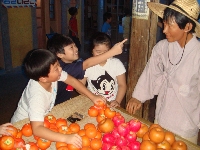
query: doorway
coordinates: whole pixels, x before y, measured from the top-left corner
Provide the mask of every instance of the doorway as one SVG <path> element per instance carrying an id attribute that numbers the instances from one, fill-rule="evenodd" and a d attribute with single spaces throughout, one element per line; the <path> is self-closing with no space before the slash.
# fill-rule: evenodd
<path id="1" fill-rule="evenodd" d="M 86 46 L 88 43 L 88 41 L 93 34 L 99 30 L 97 29 L 101 29 L 102 28 L 98 26 L 102 26 L 102 24 L 98 24 L 97 19 L 101 19 L 103 15 L 103 13 L 108 12 L 110 12 L 112 15 L 111 30 L 111 35 L 112 43 L 115 44 L 115 43 L 120 41 L 123 40 L 123 36 L 121 31 L 119 30 L 122 24 L 122 18 L 124 15 L 124 10 L 127 8 L 131 10 L 132 8 L 132 1 L 130 0 L 104 0 L 103 12 L 102 14 L 98 13 L 98 9 L 99 11 L 101 6 L 98 5 L 98 0 L 85 0 L 84 3 L 84 23 L 85 21 L 84 29 L 85 37 L 84 37 Z M 97 16 L 100 15 L 102 16 Z"/>

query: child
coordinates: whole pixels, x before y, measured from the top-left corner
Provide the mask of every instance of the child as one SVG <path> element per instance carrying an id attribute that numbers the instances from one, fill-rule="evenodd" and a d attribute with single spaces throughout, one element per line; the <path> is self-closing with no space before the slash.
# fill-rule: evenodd
<path id="1" fill-rule="evenodd" d="M 85 75 L 83 80 L 82 81 L 83 85 L 84 83 L 85 85 L 87 80 L 88 88 L 91 92 L 95 94 L 99 94 L 103 96 L 107 99 L 107 101 L 111 102 L 109 106 L 114 107 L 120 106 L 120 104 L 126 92 L 126 80 L 125 73 L 126 71 L 122 63 L 119 59 L 115 58 L 110 58 L 101 62 L 97 65 L 86 69 Z M 111 47 L 111 41 L 110 37 L 106 34 L 101 32 L 98 32 L 98 33 L 94 35 L 92 42 L 92 53 L 94 57 L 96 57 L 105 53 L 108 52 Z"/>
<path id="2" fill-rule="evenodd" d="M 14 130 L 8 126 L 12 126 L 12 124 L 10 123 L 6 123 L 1 125 L 0 126 L 0 135 L 5 135 L 10 136 L 11 135 L 10 132 L 6 131 L 9 130 Z"/>
<path id="3" fill-rule="evenodd" d="M 105 101 L 102 96 L 98 96 L 93 94 L 85 88 L 85 86 L 76 79 L 72 77 L 62 70 L 57 60 L 57 57 L 53 53 L 48 50 L 41 49 L 37 49 L 29 52 L 26 56 L 24 60 L 24 66 L 26 75 L 30 78 L 28 84 L 23 92 L 17 108 L 11 120 L 12 123 L 22 120 L 26 118 L 29 118 L 32 128 L 34 135 L 51 141 L 57 141 L 64 142 L 75 145 L 77 147 L 81 147 L 82 143 L 81 138 L 78 134 L 74 134 L 66 135 L 59 133 L 54 132 L 49 129 L 45 128 L 43 124 L 45 115 L 50 112 L 54 105 L 57 92 L 57 81 L 59 80 L 71 85 L 78 90 L 81 90 L 87 96 L 95 103 L 98 101 Z"/>
<path id="4" fill-rule="evenodd" d="M 158 95 L 157 99 L 155 119 L 154 123 L 159 123 L 162 127 L 179 135 L 196 144 L 197 142 L 198 133 L 200 126 L 200 68 L 199 64 L 200 60 L 200 43 L 195 36 L 200 37 L 200 25 L 197 21 L 199 13 L 199 6 L 196 0 L 174 0 L 169 6 L 158 3 L 150 2 L 149 1 L 148 6 L 152 11 L 163 19 L 164 28 L 163 32 L 166 36 L 166 39 L 159 41 L 154 47 L 149 61 L 139 79 L 126 108 L 131 113 L 133 113 L 141 107 L 141 103 L 143 103 L 147 100 L 152 99 L 154 95 Z"/>
<path id="5" fill-rule="evenodd" d="M 130 10 L 127 8 L 126 7 L 124 17 L 122 19 L 123 33 L 123 38 L 125 39 L 129 39 L 125 42 L 124 47 L 126 53 L 128 51 L 130 42 L 129 43 L 130 39 L 130 31 L 131 23 L 131 19 L 130 14 L 131 16 Z"/>
<path id="6" fill-rule="evenodd" d="M 110 24 L 112 20 L 112 16 L 111 13 L 105 12 L 107 13 L 104 13 L 103 17 L 104 23 L 102 27 L 101 31 L 105 33 L 111 37 L 111 25 Z"/>
<path id="7" fill-rule="evenodd" d="M 79 52 L 81 50 L 81 46 L 78 35 L 78 28 L 76 16 L 78 13 L 78 11 L 76 7 L 70 7 L 68 11 L 71 16 L 71 17 L 69 21 L 69 27 L 68 25 L 69 31 L 69 38 L 70 36 L 75 43 L 78 48 Z"/>
<path id="8" fill-rule="evenodd" d="M 78 54 L 78 50 L 71 38 L 68 37 L 61 34 L 55 34 L 52 38 L 48 40 L 47 45 L 47 49 L 48 49 L 56 55 L 58 56 L 60 65 L 61 65 L 62 69 L 75 78 L 80 80 L 84 78 L 85 70 L 90 67 L 95 65 L 113 56 L 121 53 L 122 51 L 123 42 L 120 43 L 122 44 L 117 44 L 109 51 L 108 52 L 98 56 L 89 58 L 87 60 L 83 61 L 75 61 L 79 58 Z M 66 86 L 66 84 L 62 82 L 58 82 L 58 89 L 56 97 L 55 105 L 59 104 L 71 98 L 72 92 L 73 92 L 73 88 L 69 85 Z"/>

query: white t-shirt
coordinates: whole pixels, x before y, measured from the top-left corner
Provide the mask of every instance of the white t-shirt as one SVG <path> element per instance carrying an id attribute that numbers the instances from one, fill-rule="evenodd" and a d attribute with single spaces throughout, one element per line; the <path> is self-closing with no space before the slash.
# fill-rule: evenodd
<path id="1" fill-rule="evenodd" d="M 126 71 L 126 70 L 122 63 L 119 59 L 115 58 L 110 58 L 110 60 L 109 58 L 104 66 L 97 65 L 86 69 L 85 76 L 83 76 L 87 78 L 88 87 L 87 87 L 92 93 L 101 95 L 103 96 L 109 101 L 115 100 L 118 91 L 117 76 L 124 74 Z"/>
<path id="2" fill-rule="evenodd" d="M 11 119 L 11 124 L 29 117 L 30 121 L 44 121 L 44 116 L 48 113 L 50 112 L 54 105 L 57 92 L 57 80 L 56 82 L 52 82 L 52 92 L 49 92 L 44 89 L 37 81 L 30 79 L 26 87 L 23 92 L 17 107 L 16 111 L 15 111 L 13 116 Z M 59 81 L 64 81 L 67 79 L 67 75 L 68 75 L 66 72 L 62 71 Z"/>

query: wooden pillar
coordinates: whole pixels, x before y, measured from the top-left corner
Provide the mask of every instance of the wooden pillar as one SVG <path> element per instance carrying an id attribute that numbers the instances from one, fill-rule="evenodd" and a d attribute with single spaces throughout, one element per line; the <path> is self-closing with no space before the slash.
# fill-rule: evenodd
<path id="1" fill-rule="evenodd" d="M 128 75 L 127 80 L 127 93 L 126 98 L 127 102 L 131 97 L 135 86 L 151 54 L 152 49 L 156 42 L 157 21 L 157 16 L 149 10 L 147 10 L 146 14 L 148 14 L 146 19 L 136 16 L 134 16 L 134 12 L 138 12 L 133 9 L 140 8 L 136 6 L 141 4 L 142 3 L 138 4 L 133 1 L 132 19 L 131 32 L 131 37 L 129 57 Z M 143 104 L 142 110 L 141 108 L 136 114 L 140 117 L 144 117 L 142 118 L 147 119 L 148 115 L 148 109 L 149 101 L 148 101 Z M 145 4 L 147 0 L 143 0 Z M 152 1 L 158 2 L 158 0 L 154 0 Z M 140 11 L 139 14 L 141 15 Z"/>

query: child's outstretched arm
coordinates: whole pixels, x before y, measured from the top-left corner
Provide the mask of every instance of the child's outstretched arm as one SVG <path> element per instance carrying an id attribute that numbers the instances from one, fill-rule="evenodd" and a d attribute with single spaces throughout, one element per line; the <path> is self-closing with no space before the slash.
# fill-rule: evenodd
<path id="1" fill-rule="evenodd" d="M 85 85 L 78 80 L 68 74 L 68 76 L 66 80 L 65 79 L 65 83 L 70 85 L 76 89 L 79 93 L 81 93 L 86 96 L 90 99 L 95 103 L 100 102 L 98 101 L 103 101 L 101 102 L 106 103 L 106 99 L 102 96 L 100 95 L 96 95 L 94 94 L 85 87 Z"/>
<path id="2" fill-rule="evenodd" d="M 100 55 L 96 56 L 86 59 L 83 63 L 83 70 L 85 70 L 90 67 L 98 64 L 102 62 L 103 61 L 107 60 L 109 58 L 122 53 L 123 49 L 122 50 L 124 42 L 125 42 L 128 40 L 126 39 L 122 41 L 118 43 L 117 43 L 108 51 L 107 52 Z"/>
<path id="3" fill-rule="evenodd" d="M 111 101 L 110 106 L 113 107 L 120 107 L 120 104 L 125 95 L 127 86 L 126 85 L 126 77 L 124 72 L 122 75 L 117 76 L 118 90 L 116 97 L 117 98 L 113 101 Z"/>
<path id="4" fill-rule="evenodd" d="M 43 126 L 44 122 L 36 121 L 30 121 L 33 132 L 34 135 L 42 138 L 48 140 L 56 142 L 64 142 L 68 144 L 72 144 L 77 147 L 80 148 L 82 147 L 82 138 L 77 134 L 64 134 L 57 132 L 55 132 Z"/>
<path id="5" fill-rule="evenodd" d="M 0 126 L 0 135 L 12 135 L 6 130 L 14 130 L 8 126 L 12 126 L 12 124 L 10 123 L 6 123 L 1 125 Z"/>
<path id="6" fill-rule="evenodd" d="M 128 102 L 126 109 L 129 113 L 134 114 L 135 114 L 136 111 L 141 108 L 142 103 L 138 100 L 137 99 L 132 97 Z"/>

